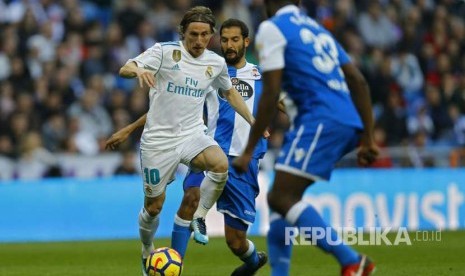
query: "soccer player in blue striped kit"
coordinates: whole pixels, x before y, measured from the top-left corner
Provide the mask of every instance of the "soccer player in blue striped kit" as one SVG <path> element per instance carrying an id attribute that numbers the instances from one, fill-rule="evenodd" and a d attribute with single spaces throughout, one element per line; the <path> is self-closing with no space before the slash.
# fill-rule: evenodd
<path id="1" fill-rule="evenodd" d="M 248 166 L 247 173 L 238 173 L 231 167 L 228 172 L 228 179 L 223 192 L 217 202 L 217 210 L 224 214 L 226 242 L 231 251 L 245 263 L 237 268 L 231 275 L 252 275 L 268 261 L 265 252 L 257 252 L 252 241 L 247 239 L 247 228 L 255 221 L 255 199 L 259 192 L 258 179 L 259 161 L 264 155 L 267 149 L 267 143 L 265 139 L 261 138 L 253 153 L 252 160 Z M 245 52 L 250 42 L 248 37 L 249 31 L 247 26 L 242 21 L 235 19 L 229 19 L 224 22 L 220 29 L 221 50 L 228 66 L 228 72 L 235 87 L 241 94 L 247 106 L 252 113 L 256 112 L 259 99 L 262 93 L 261 75 L 256 65 L 247 62 L 245 58 Z M 250 126 L 244 119 L 240 117 L 225 99 L 221 91 L 209 93 L 206 99 L 207 134 L 214 138 L 225 153 L 230 161 L 241 153 L 245 147 L 245 138 L 249 134 Z M 190 171 L 183 182 L 185 194 L 183 200 L 175 218 L 172 235 L 172 247 L 184 257 L 191 232 L 190 226 L 192 218 L 203 219 L 202 215 L 197 213 L 204 213 L 209 210 L 198 205 L 202 193 L 200 185 L 204 177 L 204 172 L 196 172 Z M 126 139 L 131 132 L 145 124 L 145 115 L 140 119 L 114 134 L 107 142 L 107 147 L 113 148 Z M 194 240 L 205 245 L 208 241 L 205 228 L 199 237 L 194 232 Z"/>
<path id="2" fill-rule="evenodd" d="M 252 128 L 248 144 L 243 154 L 233 161 L 233 167 L 246 172 L 249 161 L 253 155 L 255 146 L 260 138 L 259 134 L 270 122 L 275 111 L 275 102 L 282 88 L 297 107 L 297 113 L 286 135 L 275 166 L 276 174 L 274 183 L 268 195 L 268 202 L 271 209 L 276 212 L 271 218 L 281 217 L 271 221 L 268 236 L 268 246 L 272 275 L 289 275 L 289 267 L 292 247 L 285 240 L 285 226 L 302 228 L 314 227 L 327 230 L 328 226 L 323 220 L 314 207 L 302 200 L 303 192 L 317 180 L 329 179 L 333 168 L 337 161 L 355 148 L 359 142 L 358 159 L 360 164 L 366 166 L 375 160 L 378 153 L 373 137 L 373 121 L 369 90 L 365 80 L 359 71 L 351 62 L 346 52 L 324 28 L 297 8 L 300 1 L 278 0 L 265 0 L 268 15 L 273 16 L 268 20 L 262 22 L 257 33 L 256 44 L 263 73 L 263 88 L 266 94 L 261 98 L 255 124 Z M 316 240 L 316 246 L 333 255 L 340 264 L 342 275 L 370 275 L 375 269 L 374 262 L 343 243 L 334 244 L 327 241 L 337 241 L 337 232 L 329 227 L 330 240 L 325 238 Z"/>

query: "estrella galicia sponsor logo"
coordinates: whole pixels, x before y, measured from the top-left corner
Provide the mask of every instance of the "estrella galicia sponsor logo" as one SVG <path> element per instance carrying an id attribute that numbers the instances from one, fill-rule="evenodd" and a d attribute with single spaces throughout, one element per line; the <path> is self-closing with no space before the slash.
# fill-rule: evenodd
<path id="1" fill-rule="evenodd" d="M 244 100 L 245 101 L 252 97 L 254 92 L 253 89 L 253 87 L 248 83 L 237 78 L 231 78 L 231 81 L 236 90 L 240 93 Z M 223 90 L 220 89 L 218 92 L 219 97 L 224 100 L 225 100 L 224 93 L 223 95 Z"/>

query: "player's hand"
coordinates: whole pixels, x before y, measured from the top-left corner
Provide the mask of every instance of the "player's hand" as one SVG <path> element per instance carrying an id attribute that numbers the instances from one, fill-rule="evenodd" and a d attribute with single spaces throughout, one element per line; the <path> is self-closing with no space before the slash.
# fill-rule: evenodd
<path id="1" fill-rule="evenodd" d="M 123 128 L 112 135 L 105 143 L 105 149 L 109 149 L 113 150 L 117 148 L 122 142 L 126 141 L 129 136 L 131 132 L 129 131 L 125 128 Z"/>
<path id="2" fill-rule="evenodd" d="M 242 173 L 247 171 L 248 170 L 248 166 L 251 158 L 251 156 L 246 154 L 242 154 L 234 159 L 232 162 L 231 166 L 237 170 L 237 171 Z"/>
<path id="3" fill-rule="evenodd" d="M 362 143 L 358 150 L 357 155 L 357 160 L 359 165 L 365 167 L 369 166 L 370 165 L 374 162 L 375 162 L 379 154 L 379 149 L 376 144 L 372 141 L 368 143 Z"/>
<path id="4" fill-rule="evenodd" d="M 263 138 L 268 139 L 270 137 L 270 133 L 268 129 L 266 129 L 263 134 Z"/>
<path id="5" fill-rule="evenodd" d="M 149 87 L 155 87 L 155 81 L 154 72 L 146 69 L 139 68 L 136 72 L 140 87 L 142 88 L 144 85 L 144 84 L 148 86 Z"/>

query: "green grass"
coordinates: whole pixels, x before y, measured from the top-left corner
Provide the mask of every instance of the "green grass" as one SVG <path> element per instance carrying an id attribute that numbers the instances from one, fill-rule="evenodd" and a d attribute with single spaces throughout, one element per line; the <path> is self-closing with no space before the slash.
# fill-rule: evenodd
<path id="1" fill-rule="evenodd" d="M 42 243 L 0 244 L 0 276 L 16 275 L 21 276 L 37 275 L 46 276 L 105 275 L 118 276 L 139 275 L 140 249 L 139 242 L 135 240 L 116 241 Z M 410 235 L 413 244 L 409 246 L 357 246 L 358 250 L 367 254 L 377 263 L 377 275 L 465 275 L 465 263 L 463 255 L 465 251 L 465 232 L 442 232 L 441 241 L 419 242 L 414 240 L 414 234 Z M 190 242 L 188 250 L 183 275 L 212 275 L 216 276 L 229 275 L 240 262 L 230 253 L 225 244 L 223 238 L 213 238 L 208 246 L 203 246 Z M 293 255 L 291 275 L 339 275 L 339 266 L 333 258 L 310 246 L 295 246 Z M 259 249 L 265 249 L 265 239 L 261 237 L 251 237 Z M 169 245 L 169 239 L 155 241 L 157 247 Z M 269 268 L 265 267 L 257 275 L 269 275 Z M 394 240 L 394 236 L 389 236 L 390 241 Z"/>

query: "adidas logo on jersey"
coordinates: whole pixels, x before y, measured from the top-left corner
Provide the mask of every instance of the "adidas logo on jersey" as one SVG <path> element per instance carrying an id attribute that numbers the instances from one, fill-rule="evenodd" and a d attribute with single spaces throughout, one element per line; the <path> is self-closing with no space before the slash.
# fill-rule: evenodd
<path id="1" fill-rule="evenodd" d="M 180 70 L 180 68 L 178 64 L 176 64 L 170 69 L 173 70 Z"/>

